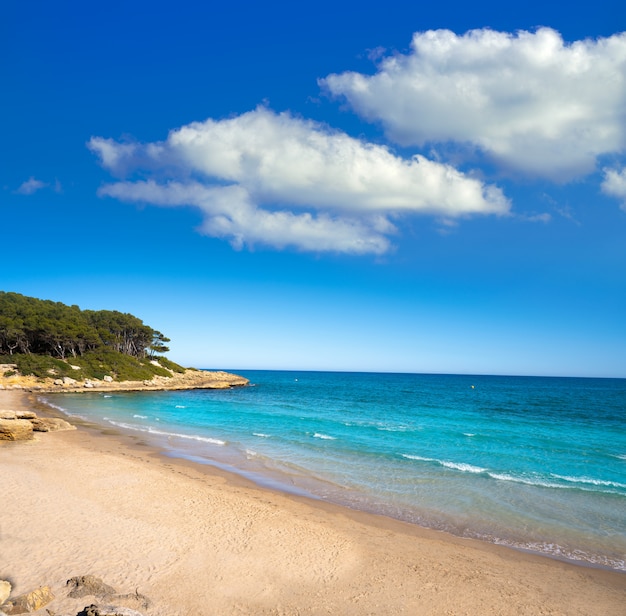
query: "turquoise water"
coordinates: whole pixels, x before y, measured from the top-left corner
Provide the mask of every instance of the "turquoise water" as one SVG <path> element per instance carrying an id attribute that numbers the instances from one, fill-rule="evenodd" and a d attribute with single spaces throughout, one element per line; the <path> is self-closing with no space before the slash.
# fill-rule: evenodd
<path id="1" fill-rule="evenodd" d="M 530 377 L 243 371 L 252 386 L 233 390 L 171 392 L 55 395 L 46 399 L 68 413 L 137 433 L 174 455 L 240 472 L 260 483 L 412 522 L 420 525 L 586 564 L 626 571 L 626 380 Z"/>

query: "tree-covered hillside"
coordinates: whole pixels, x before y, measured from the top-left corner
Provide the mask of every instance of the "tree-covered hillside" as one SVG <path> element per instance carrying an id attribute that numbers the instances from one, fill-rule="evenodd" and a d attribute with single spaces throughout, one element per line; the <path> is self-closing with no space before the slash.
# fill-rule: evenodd
<path id="1" fill-rule="evenodd" d="M 106 310 L 82 310 L 77 306 L 68 306 L 63 303 L 29 297 L 16 293 L 0 291 L 0 363 L 15 363 L 23 374 L 49 375 L 53 374 L 61 376 L 79 368 L 84 375 L 99 378 L 106 373 L 113 373 L 119 378 L 151 378 L 162 371 L 164 376 L 171 374 L 149 362 L 157 355 L 170 351 L 166 344 L 169 340 L 160 332 L 146 325 L 138 318 L 130 314 Z M 159 363 L 178 372 L 183 369 L 159 355 Z"/>

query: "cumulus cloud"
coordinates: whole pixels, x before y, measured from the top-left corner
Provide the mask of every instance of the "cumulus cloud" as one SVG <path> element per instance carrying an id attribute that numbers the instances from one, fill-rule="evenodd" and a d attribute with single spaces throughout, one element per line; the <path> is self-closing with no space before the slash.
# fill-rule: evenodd
<path id="1" fill-rule="evenodd" d="M 626 167 L 620 170 L 614 169 L 604 169 L 604 179 L 602 183 L 602 189 L 604 193 L 614 197 L 616 197 L 622 201 L 621 208 L 622 210 L 626 211 Z"/>
<path id="2" fill-rule="evenodd" d="M 565 43 L 557 31 L 540 27 L 535 33 L 524 31 L 513 34 L 483 29 L 470 31 L 460 37 L 447 29 L 414 33 L 409 54 L 398 54 L 381 61 L 377 73 L 371 76 L 353 72 L 329 75 L 319 83 L 333 95 L 343 97 L 358 114 L 369 121 L 381 122 L 391 140 L 404 146 L 455 143 L 477 148 L 508 169 L 555 180 L 566 180 L 593 171 L 598 155 L 621 152 L 626 148 L 626 32 L 603 38 Z"/>
<path id="3" fill-rule="evenodd" d="M 19 188 L 14 192 L 18 193 L 16 194 L 29 195 L 33 194 L 39 190 L 48 186 L 48 184 L 36 179 L 31 176 L 28 180 L 22 183 Z"/>
<path id="4" fill-rule="evenodd" d="M 391 248 L 388 236 L 398 231 L 395 222 L 405 213 L 419 213 L 451 218 L 480 214 L 506 214 L 511 206 L 500 190 L 449 166 L 418 155 L 408 160 L 394 155 L 385 147 L 361 141 L 317 123 L 261 108 L 229 119 L 196 122 L 170 132 L 166 141 L 147 144 L 128 144 L 98 137 L 91 138 L 89 146 L 114 175 L 124 176 L 137 170 L 154 174 L 148 181 L 121 181 L 102 187 L 100 194 L 124 200 L 171 206 L 188 205 L 199 207 L 205 215 L 202 231 L 208 235 L 227 238 L 237 247 L 259 243 L 280 248 L 290 246 L 309 251 L 333 251 L 357 254 L 382 254 Z"/>

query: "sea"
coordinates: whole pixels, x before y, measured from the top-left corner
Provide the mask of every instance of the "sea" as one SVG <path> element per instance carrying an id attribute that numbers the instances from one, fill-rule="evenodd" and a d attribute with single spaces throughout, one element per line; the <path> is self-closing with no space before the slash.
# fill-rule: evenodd
<path id="1" fill-rule="evenodd" d="M 241 474 L 261 485 L 386 516 L 460 536 L 473 538 L 588 566 L 626 571 L 626 379 L 577 378 L 232 370 L 250 379 L 250 386 L 235 389 L 161 392 L 54 394 L 43 399 L 67 414 L 139 436 L 167 454 Z"/>

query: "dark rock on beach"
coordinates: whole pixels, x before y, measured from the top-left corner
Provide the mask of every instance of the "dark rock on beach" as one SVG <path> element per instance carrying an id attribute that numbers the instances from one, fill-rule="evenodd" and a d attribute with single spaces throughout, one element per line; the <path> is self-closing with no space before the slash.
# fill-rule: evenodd
<path id="1" fill-rule="evenodd" d="M 68 596 L 74 598 L 78 598 L 90 595 L 99 597 L 102 596 L 115 594 L 116 590 L 112 587 L 104 583 L 102 580 L 91 575 L 87 575 L 85 576 L 78 576 L 70 579 L 65 583 L 70 589 Z"/>

